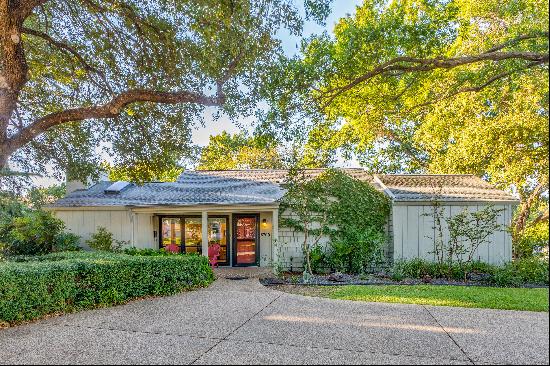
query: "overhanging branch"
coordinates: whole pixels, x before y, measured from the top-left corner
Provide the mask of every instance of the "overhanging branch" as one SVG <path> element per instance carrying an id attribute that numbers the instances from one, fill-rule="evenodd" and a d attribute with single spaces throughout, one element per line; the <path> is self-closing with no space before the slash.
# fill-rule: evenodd
<path id="1" fill-rule="evenodd" d="M 105 104 L 87 107 L 74 108 L 52 113 L 38 119 L 10 138 L 9 143 L 10 150 L 13 151 L 26 144 L 42 133 L 55 126 L 65 123 L 90 119 L 113 118 L 118 116 L 123 110 L 127 106 L 133 103 L 142 102 L 148 102 L 164 104 L 175 104 L 192 103 L 207 106 L 222 106 L 225 101 L 224 95 L 217 95 L 212 97 L 190 91 L 170 92 L 164 92 L 140 89 L 135 89 L 124 92 L 118 95 Z"/>
<path id="2" fill-rule="evenodd" d="M 336 98 L 345 92 L 350 90 L 360 84 L 380 75 L 388 74 L 396 71 L 402 74 L 416 72 L 426 72 L 438 69 L 452 69 L 460 66 L 489 61 L 495 62 L 513 59 L 529 61 L 538 64 L 545 64 L 549 62 L 549 57 L 548 53 L 541 53 L 522 51 L 510 51 L 506 52 L 486 52 L 478 55 L 464 56 L 453 58 L 417 58 L 405 56 L 395 58 L 379 65 L 368 72 L 352 80 L 344 85 L 329 89 L 323 92 L 319 99 L 327 99 L 325 106 L 330 104 Z"/>

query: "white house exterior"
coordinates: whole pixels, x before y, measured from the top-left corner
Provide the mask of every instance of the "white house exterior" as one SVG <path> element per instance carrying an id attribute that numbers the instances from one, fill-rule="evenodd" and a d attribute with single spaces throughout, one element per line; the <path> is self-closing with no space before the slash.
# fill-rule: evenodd
<path id="1" fill-rule="evenodd" d="M 101 226 L 112 232 L 116 240 L 128 241 L 128 246 L 157 249 L 169 246 L 179 251 L 207 254 L 209 244 L 216 243 L 221 245 L 220 265 L 235 266 L 268 266 L 277 258 L 296 268 L 302 264 L 302 252 L 303 234 L 284 227 L 279 227 L 279 202 L 284 194 L 283 183 L 288 172 L 284 170 L 234 170 L 230 171 L 186 171 L 173 183 L 154 182 L 141 185 L 107 182 L 100 182 L 87 189 L 80 189 L 69 193 L 50 207 L 57 217 L 63 220 L 70 231 L 82 237 L 83 244 Z M 510 223 L 513 206 L 518 203 L 514 197 L 493 187 L 479 178 L 468 175 L 370 175 L 361 169 L 342 169 L 350 176 L 368 182 L 392 199 L 392 211 L 388 225 L 389 240 L 387 251 L 389 258 L 395 260 L 419 257 L 433 260 L 433 243 L 429 239 L 433 226 L 429 216 L 423 215 L 431 209 L 434 183 L 439 187 L 437 197 L 448 215 L 456 214 L 463 208 L 474 210 L 489 204 L 504 208 L 499 219 L 504 226 Z M 492 235 L 490 244 L 479 249 L 477 258 L 492 263 L 503 263 L 511 260 L 511 237 L 504 231 Z M 313 178 L 323 172 L 323 168 L 307 170 L 307 175 Z"/>

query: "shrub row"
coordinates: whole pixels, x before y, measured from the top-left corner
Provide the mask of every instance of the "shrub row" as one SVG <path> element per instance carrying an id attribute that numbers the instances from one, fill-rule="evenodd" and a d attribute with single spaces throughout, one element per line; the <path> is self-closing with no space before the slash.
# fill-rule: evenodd
<path id="1" fill-rule="evenodd" d="M 528 258 L 515 261 L 503 266 L 496 266 L 481 262 L 475 262 L 461 265 L 455 264 L 441 264 L 420 259 L 416 259 L 405 261 L 395 263 L 392 269 L 392 278 L 395 280 L 401 280 L 405 278 L 421 279 L 427 276 L 434 278 L 446 278 L 460 281 L 466 279 L 477 280 L 499 286 L 510 287 L 520 286 L 528 284 L 537 285 L 549 285 L 549 265 L 548 260 L 537 258 Z"/>
<path id="2" fill-rule="evenodd" d="M 16 261 L 0 262 L 0 322 L 15 323 L 35 319 L 51 313 L 70 312 L 91 308 L 123 303 L 131 299 L 149 296 L 169 295 L 193 288 L 206 286 L 212 282 L 214 277 L 206 257 L 185 255 L 148 257 L 144 256 L 132 256 L 123 254 L 88 252 L 65 252 L 36 257 L 21 257 Z"/>

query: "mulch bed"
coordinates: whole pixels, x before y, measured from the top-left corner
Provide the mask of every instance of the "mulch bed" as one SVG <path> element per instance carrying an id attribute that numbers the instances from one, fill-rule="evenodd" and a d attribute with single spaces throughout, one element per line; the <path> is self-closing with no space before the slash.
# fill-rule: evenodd
<path id="1" fill-rule="evenodd" d="M 476 280 L 459 281 L 455 280 L 425 278 L 423 279 L 404 279 L 400 281 L 394 281 L 388 276 L 383 274 L 361 275 L 353 275 L 337 273 L 328 275 L 313 275 L 306 284 L 303 280 L 302 273 L 285 273 L 282 278 L 270 277 L 261 278 L 260 281 L 264 286 L 292 286 L 297 287 L 320 286 L 368 285 L 419 285 L 423 284 L 438 285 L 467 286 L 473 286 L 496 287 L 496 286 L 486 281 Z M 526 284 L 521 287 L 534 288 L 548 288 L 548 286 L 543 286 L 535 284 Z"/>

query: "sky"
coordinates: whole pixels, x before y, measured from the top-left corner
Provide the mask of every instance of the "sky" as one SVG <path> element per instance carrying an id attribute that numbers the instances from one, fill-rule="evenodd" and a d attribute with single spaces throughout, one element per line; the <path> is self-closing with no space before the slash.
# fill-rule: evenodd
<path id="1" fill-rule="evenodd" d="M 224 116 L 216 120 L 211 117 L 215 112 L 215 108 L 208 108 L 205 112 L 205 125 L 196 127 L 192 133 L 192 138 L 193 144 L 200 146 L 204 146 L 208 145 L 210 135 L 217 135 L 224 131 L 233 134 L 244 131 L 241 127 L 252 133 L 252 128 L 246 128 L 253 125 L 253 117 L 243 119 L 239 121 L 240 128 Z M 325 31 L 331 33 L 335 25 L 339 19 L 348 15 L 355 13 L 356 6 L 360 5 L 364 1 L 360 0 L 334 0 L 332 7 L 332 12 L 325 22 L 325 26 L 320 25 L 313 21 L 309 21 L 304 24 L 304 29 L 302 37 L 307 37 L 314 34 L 319 34 Z M 282 46 L 286 55 L 291 56 L 295 55 L 299 50 L 300 38 L 290 35 L 288 31 L 280 31 L 277 36 L 282 42 Z M 60 183 L 56 179 L 44 177 L 33 178 L 34 183 L 38 186 L 44 187 Z M 358 166 L 357 161 L 346 161 L 339 159 L 337 163 L 338 166 Z M 296 3 L 302 3 L 300 0 Z M 104 157 L 108 160 L 110 158 Z"/>

